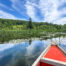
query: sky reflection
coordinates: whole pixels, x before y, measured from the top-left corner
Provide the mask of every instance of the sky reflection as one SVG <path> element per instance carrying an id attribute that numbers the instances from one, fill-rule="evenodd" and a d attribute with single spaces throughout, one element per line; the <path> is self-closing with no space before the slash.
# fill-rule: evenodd
<path id="1" fill-rule="evenodd" d="M 0 44 L 0 66 L 19 66 L 21 63 L 21 66 L 24 66 L 22 65 L 26 66 L 31 66 L 31 65 L 35 60 L 41 53 L 51 42 L 51 41 L 55 41 L 56 42 L 66 51 L 66 46 L 65 42 L 66 38 L 62 37 L 60 38 L 55 38 L 44 40 L 34 40 L 22 42 L 12 44 L 14 43 L 12 42 L 13 43 L 9 42 L 4 44 Z M 60 40 L 59 41 L 59 39 L 60 39 Z M 11 44 L 10 45 L 10 43 L 11 43 Z M 3 62 L 2 63 L 2 61 L 3 61 Z M 20 63 L 20 61 L 21 61 L 21 62 Z M 22 64 L 22 62 L 23 62 L 23 63 Z M 27 65 L 25 65 L 25 64 L 26 64 Z"/>

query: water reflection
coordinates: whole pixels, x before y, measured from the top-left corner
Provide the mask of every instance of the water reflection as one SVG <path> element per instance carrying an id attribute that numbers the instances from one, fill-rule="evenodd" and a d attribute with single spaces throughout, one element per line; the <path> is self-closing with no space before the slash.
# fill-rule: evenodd
<path id="1" fill-rule="evenodd" d="M 58 38 L 54 38 L 45 40 L 31 40 L 23 42 L 21 42 L 13 44 L 13 41 L 11 44 L 11 42 L 4 44 L 0 44 L 0 66 L 31 66 L 32 64 L 41 53 L 51 42 L 51 41 L 55 41 L 56 42 L 66 51 L 66 46 L 65 42 L 66 38 L 64 37 L 60 37 L 62 38 L 56 37 Z M 60 38 L 60 42 L 59 40 Z"/>

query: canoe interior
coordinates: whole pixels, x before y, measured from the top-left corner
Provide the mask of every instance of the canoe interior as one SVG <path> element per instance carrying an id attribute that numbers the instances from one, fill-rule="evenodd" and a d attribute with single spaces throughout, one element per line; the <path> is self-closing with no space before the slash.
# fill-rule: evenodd
<path id="1" fill-rule="evenodd" d="M 61 50 L 56 46 L 51 46 L 47 53 L 44 57 L 47 58 L 60 61 L 65 62 L 66 62 L 66 56 L 63 56 L 65 55 L 61 52 L 63 51 L 59 51 Z"/>
<path id="2" fill-rule="evenodd" d="M 53 65 L 42 62 L 40 62 L 36 65 L 39 66 L 53 66 Z"/>

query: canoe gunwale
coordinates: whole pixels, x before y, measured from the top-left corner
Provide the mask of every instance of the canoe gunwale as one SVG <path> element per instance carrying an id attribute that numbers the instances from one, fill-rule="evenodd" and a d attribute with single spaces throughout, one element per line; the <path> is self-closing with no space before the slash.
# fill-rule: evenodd
<path id="1" fill-rule="evenodd" d="M 52 65 L 59 66 L 66 66 L 66 63 L 64 62 L 51 59 L 47 58 L 41 58 L 40 61 L 41 62 L 47 63 Z"/>
<path id="2" fill-rule="evenodd" d="M 66 52 L 58 45 L 57 45 L 60 50 L 61 50 L 64 55 L 65 56 L 66 56 Z"/>
<path id="3" fill-rule="evenodd" d="M 40 61 L 41 57 L 45 56 L 51 46 L 51 43 L 41 54 L 32 65 L 33 66 L 37 66 L 37 63 Z"/>

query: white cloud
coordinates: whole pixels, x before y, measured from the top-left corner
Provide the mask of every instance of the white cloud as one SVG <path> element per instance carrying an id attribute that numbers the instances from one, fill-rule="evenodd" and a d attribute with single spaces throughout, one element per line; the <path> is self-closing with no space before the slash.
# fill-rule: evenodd
<path id="1" fill-rule="evenodd" d="M 65 2 L 66 4 L 66 1 L 64 0 L 40 0 L 39 3 L 39 4 L 34 3 L 36 2 L 31 3 L 33 2 L 30 2 L 26 4 L 27 12 L 28 15 L 33 18 L 33 20 L 39 19 L 38 18 L 35 14 L 35 12 L 36 8 L 34 7 L 36 7 L 40 9 L 41 13 L 42 13 L 44 18 L 43 21 L 48 22 L 54 23 L 57 24 L 66 24 L 66 19 L 63 17 L 61 16 L 66 14 L 66 8 L 61 9 L 63 10 L 58 10 L 58 8 L 64 4 Z M 29 1 L 30 0 L 28 0 L 28 1 Z M 61 19 L 61 17 L 62 17 L 62 18 Z M 42 21 L 42 20 L 41 19 L 41 21 Z"/>
<path id="2" fill-rule="evenodd" d="M 55 21 L 54 20 L 54 24 L 63 24 L 61 25 L 66 24 L 66 17 L 62 18 L 61 18 Z"/>
<path id="3" fill-rule="evenodd" d="M 22 6 L 19 7 L 17 6 L 21 4 L 19 4 L 20 0 L 10 0 L 12 3 L 12 8 L 19 12 L 20 12 L 20 9 L 18 9 Z"/>
<path id="4" fill-rule="evenodd" d="M 15 11 L 13 9 L 9 7 L 4 4 L 0 3 L 0 7 L 5 8 L 11 11 Z"/>
<path id="5" fill-rule="evenodd" d="M 0 11 L 0 18 L 4 18 L 13 19 L 17 19 L 14 15 L 7 13 L 1 10 Z"/>
<path id="6" fill-rule="evenodd" d="M 63 8 L 63 9 L 59 11 L 61 15 L 66 15 L 66 7 Z"/>
<path id="7" fill-rule="evenodd" d="M 21 6 L 18 8 L 18 7 L 20 4 L 19 5 L 20 1 L 21 0 L 11 0 L 12 4 L 12 6 L 15 10 L 19 11 L 19 9 Z"/>
<path id="8" fill-rule="evenodd" d="M 20 0 L 10 0 L 12 3 L 12 8 L 17 11 L 24 16 L 25 15 L 23 15 L 25 10 L 23 9 L 25 9 L 24 2 L 23 0 L 22 1 Z"/>
<path id="9" fill-rule="evenodd" d="M 0 7 L 8 8 L 7 7 L 7 6 L 1 3 L 0 2 Z"/>
<path id="10" fill-rule="evenodd" d="M 35 14 L 35 10 L 34 5 L 36 7 L 38 6 L 34 3 L 32 3 L 28 0 L 27 0 L 25 5 L 23 2 L 25 1 L 17 0 L 11 0 L 13 9 L 14 9 L 24 16 L 26 15 L 24 15 L 25 13 L 26 12 L 26 14 L 34 20 L 37 21 L 39 19 L 37 19 Z M 25 9 L 26 11 L 22 11 Z"/>
<path id="11" fill-rule="evenodd" d="M 33 5 L 31 5 L 31 4 L 28 0 L 26 4 L 25 7 L 26 5 L 27 15 L 33 19 L 34 21 L 36 17 L 35 16 L 35 9 Z"/>
<path id="12" fill-rule="evenodd" d="M 57 9 L 59 4 L 58 4 L 57 0 L 40 0 L 40 5 L 39 3 L 40 9 L 41 11 L 44 16 L 44 21 L 49 22 L 51 22 L 59 18 L 60 16 L 58 15 L 60 15 Z"/>
<path id="13" fill-rule="evenodd" d="M 20 13 L 24 16 L 25 12 L 27 12 L 27 15 L 32 18 L 34 21 L 39 21 L 39 19 L 38 16 L 36 15 L 36 8 L 39 8 L 40 9 L 40 12 L 42 15 L 44 19 L 43 20 L 40 20 L 40 21 L 46 21 L 46 22 L 56 23 L 56 24 L 66 24 L 66 20 L 65 17 L 62 17 L 63 15 L 66 15 L 66 7 L 64 8 L 63 6 L 62 9 L 61 9 L 61 6 L 64 5 L 64 3 L 66 3 L 66 0 L 38 0 L 39 3 L 37 4 L 35 0 L 26 0 L 26 3 L 24 3 L 24 0 L 10 0 L 12 2 L 12 7 L 13 7 L 13 9 L 14 9 Z M 61 10 L 58 10 L 59 6 Z M 26 11 L 24 9 L 26 9 Z M 62 20 L 60 21 L 60 20 Z M 62 22 L 61 21 L 62 21 Z"/>
<path id="14" fill-rule="evenodd" d="M 0 44 L 0 52 L 13 47 L 15 45 L 13 44 Z"/>

